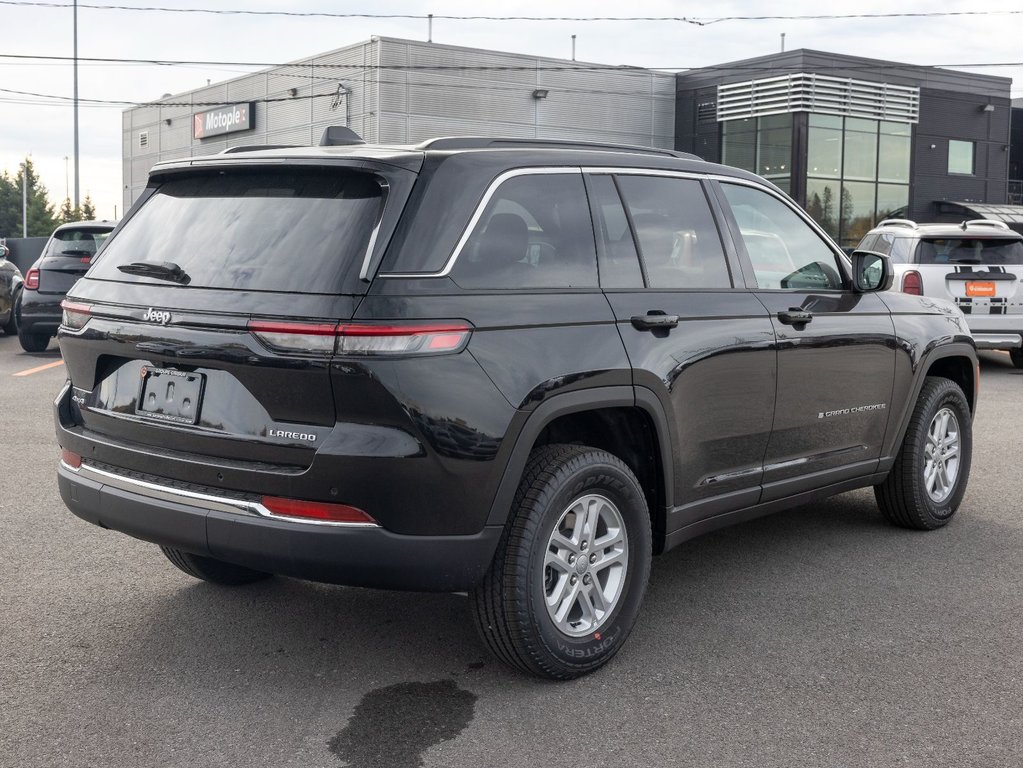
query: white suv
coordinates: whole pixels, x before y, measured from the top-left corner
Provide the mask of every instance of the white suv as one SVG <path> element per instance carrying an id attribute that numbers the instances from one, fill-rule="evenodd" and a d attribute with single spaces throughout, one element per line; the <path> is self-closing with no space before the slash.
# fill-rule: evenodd
<path id="1" fill-rule="evenodd" d="M 887 254 L 893 265 L 895 279 L 891 290 L 910 294 L 941 298 L 954 302 L 964 313 L 978 348 L 1008 350 L 1015 366 L 1023 369 L 1023 236 L 997 220 L 972 220 L 957 224 L 922 224 L 902 219 L 888 219 L 881 222 L 864 236 L 857 248 Z"/>

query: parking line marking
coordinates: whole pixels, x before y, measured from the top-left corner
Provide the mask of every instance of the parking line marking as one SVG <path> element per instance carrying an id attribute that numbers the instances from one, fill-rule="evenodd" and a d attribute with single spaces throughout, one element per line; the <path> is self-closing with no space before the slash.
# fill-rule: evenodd
<path id="1" fill-rule="evenodd" d="M 15 377 L 22 377 L 27 376 L 46 370 L 51 369 L 64 364 L 63 359 L 12 374 Z"/>

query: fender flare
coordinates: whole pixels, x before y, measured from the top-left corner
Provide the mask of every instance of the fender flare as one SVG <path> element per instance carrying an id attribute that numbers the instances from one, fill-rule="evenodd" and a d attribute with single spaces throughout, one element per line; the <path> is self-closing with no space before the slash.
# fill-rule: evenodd
<path id="1" fill-rule="evenodd" d="M 930 369 L 935 362 L 942 359 L 955 357 L 964 358 L 970 361 L 974 371 L 977 370 L 978 363 L 975 346 L 968 341 L 955 341 L 937 346 L 925 353 L 917 367 L 911 389 L 894 435 L 894 440 L 887 444 L 887 456 L 882 456 L 880 470 L 890 469 L 903 443 L 915 407 Z M 970 404 L 971 414 L 976 411 L 978 393 L 975 385 L 972 400 Z"/>
<path id="2" fill-rule="evenodd" d="M 504 464 L 502 476 L 485 525 L 503 526 L 507 520 L 514 497 L 533 446 L 544 428 L 558 418 L 569 414 L 608 408 L 626 408 L 637 407 L 645 411 L 652 419 L 661 455 L 661 466 L 666 504 L 670 506 L 673 498 L 674 478 L 673 452 L 667 428 L 667 419 L 662 405 L 654 393 L 647 389 L 628 386 L 609 386 L 574 391 L 550 397 L 530 412 L 519 412 L 520 416 L 512 420 L 514 443 Z"/>

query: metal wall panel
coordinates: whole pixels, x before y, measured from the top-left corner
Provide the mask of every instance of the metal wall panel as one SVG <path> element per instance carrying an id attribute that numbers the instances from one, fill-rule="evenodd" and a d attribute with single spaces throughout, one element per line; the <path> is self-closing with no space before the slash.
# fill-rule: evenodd
<path id="1" fill-rule="evenodd" d="M 449 118 L 415 115 L 409 115 L 408 120 L 408 142 L 414 144 L 428 139 L 445 136 L 487 135 L 504 137 L 527 138 L 534 138 L 534 126 L 517 123 L 500 123 L 490 120 L 475 120 L 458 117 Z"/>
<path id="2" fill-rule="evenodd" d="M 409 136 L 409 116 L 405 113 L 382 112 L 379 116 L 379 130 L 380 142 L 386 144 L 406 144 L 411 143 Z"/>

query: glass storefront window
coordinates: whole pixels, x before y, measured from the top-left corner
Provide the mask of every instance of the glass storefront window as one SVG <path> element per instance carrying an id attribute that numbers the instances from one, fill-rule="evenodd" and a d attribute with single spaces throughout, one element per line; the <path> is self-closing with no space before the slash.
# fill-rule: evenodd
<path id="1" fill-rule="evenodd" d="M 755 120 L 727 121 L 722 125 L 722 163 L 753 172 L 756 172 L 756 141 Z"/>
<path id="2" fill-rule="evenodd" d="M 875 196 L 876 188 L 874 184 L 861 182 L 843 182 L 840 197 L 840 238 L 839 243 L 843 246 L 855 246 L 871 228 L 875 222 Z"/>
<path id="3" fill-rule="evenodd" d="M 806 208 L 811 217 L 830 235 L 837 240 L 839 235 L 838 224 L 838 211 L 840 191 L 840 183 L 836 181 L 812 179 L 807 180 L 807 203 Z"/>
<path id="4" fill-rule="evenodd" d="M 909 183 L 911 140 L 909 136 L 887 135 L 882 134 L 879 138 L 878 149 L 878 166 L 877 179 L 882 182 L 888 182 Z"/>
<path id="5" fill-rule="evenodd" d="M 876 133 L 870 133 L 851 131 L 847 129 L 844 138 L 844 154 L 843 177 L 847 179 L 870 181 L 877 180 L 877 156 L 878 138 Z"/>
<path id="6" fill-rule="evenodd" d="M 887 218 L 901 216 L 909 201 L 909 185 L 889 184 L 879 184 L 877 190 L 876 216 L 878 221 Z"/>
<path id="7" fill-rule="evenodd" d="M 808 134 L 808 153 L 807 172 L 808 176 L 827 178 L 840 178 L 842 163 L 842 129 L 815 127 L 811 125 Z"/>

